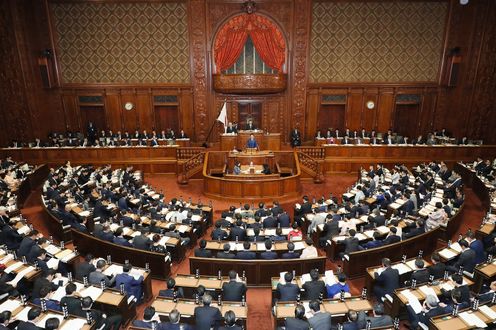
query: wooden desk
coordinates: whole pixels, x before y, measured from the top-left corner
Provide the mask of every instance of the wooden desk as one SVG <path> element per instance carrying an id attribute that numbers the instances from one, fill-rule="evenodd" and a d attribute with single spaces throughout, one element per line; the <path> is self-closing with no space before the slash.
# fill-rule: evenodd
<path id="1" fill-rule="evenodd" d="M 443 315 L 435 317 L 430 319 L 431 328 L 441 330 L 458 330 L 473 329 L 474 327 L 465 321 L 461 315 L 461 314 L 466 313 L 472 314 L 490 326 L 486 329 L 491 329 L 495 326 L 493 324 L 496 320 L 496 318 L 489 315 L 490 313 L 485 314 L 485 309 L 479 306 L 479 310 L 475 311 L 468 309 L 459 312 L 457 316 L 455 317 L 451 315 Z M 494 312 L 496 312 L 496 306 L 484 305 L 488 308 Z"/>
<path id="2" fill-rule="evenodd" d="M 177 309 L 181 314 L 181 322 L 194 323 L 194 311 L 196 307 L 203 306 L 200 304 L 196 305 L 195 300 L 189 299 L 179 299 L 175 302 L 171 299 L 162 297 L 158 297 L 152 304 L 156 311 L 160 316 L 161 320 L 168 321 L 168 315 L 173 309 Z M 242 324 L 246 325 L 246 322 L 248 310 L 248 306 L 242 306 L 242 304 L 237 302 L 232 302 L 222 301 L 222 305 L 220 307 L 217 301 L 212 301 L 210 306 L 219 308 L 223 316 L 228 310 L 232 310 L 235 314 L 237 319 L 239 319 Z"/>
<path id="3" fill-rule="evenodd" d="M 313 269 L 325 270 L 325 265 L 326 257 L 322 257 L 303 259 L 299 259 L 253 260 L 225 259 L 210 258 L 190 257 L 190 271 L 194 273 L 197 268 L 200 274 L 212 276 L 217 276 L 219 269 L 222 274 L 228 274 L 229 270 L 233 270 L 240 274 L 245 273 L 248 286 L 256 286 L 271 287 L 272 276 L 277 275 L 284 271 L 290 271 L 294 270 L 296 275 L 301 275 L 309 272 Z"/>

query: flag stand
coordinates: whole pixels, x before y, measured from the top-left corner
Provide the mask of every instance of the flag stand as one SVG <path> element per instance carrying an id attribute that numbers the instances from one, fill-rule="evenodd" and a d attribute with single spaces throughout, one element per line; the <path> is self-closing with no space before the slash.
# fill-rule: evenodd
<path id="1" fill-rule="evenodd" d="M 224 103 L 220 109 L 217 115 L 217 119 L 215 119 L 211 126 L 206 138 L 203 144 L 202 143 L 202 147 L 207 148 L 208 148 L 208 144 L 207 143 L 209 139 L 213 129 L 215 125 L 218 120 L 217 120 L 221 113 L 224 106 L 227 102 L 227 98 L 226 100 L 225 98 Z M 224 131 L 226 128 L 224 123 L 224 125 Z"/>

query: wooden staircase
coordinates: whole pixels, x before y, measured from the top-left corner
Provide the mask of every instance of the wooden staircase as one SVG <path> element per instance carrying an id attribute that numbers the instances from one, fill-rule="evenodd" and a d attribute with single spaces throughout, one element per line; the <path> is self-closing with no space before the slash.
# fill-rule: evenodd
<path id="1" fill-rule="evenodd" d="M 325 156 L 325 152 L 324 148 L 318 147 L 300 147 L 296 149 L 297 157 L 299 162 L 301 171 L 313 178 L 314 183 L 322 183 L 326 180 L 323 174 L 322 168 L 324 161 Z"/>
<path id="2" fill-rule="evenodd" d="M 180 148 L 177 150 L 178 172 L 177 179 L 179 184 L 187 184 L 191 178 L 202 171 L 206 152 L 204 148 Z"/>

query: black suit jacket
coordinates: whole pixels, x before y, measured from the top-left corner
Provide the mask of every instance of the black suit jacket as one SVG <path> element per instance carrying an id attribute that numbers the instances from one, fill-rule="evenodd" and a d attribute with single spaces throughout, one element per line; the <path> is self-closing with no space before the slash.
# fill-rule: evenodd
<path id="1" fill-rule="evenodd" d="M 400 241 L 402 239 L 397 235 L 391 235 L 387 237 L 383 241 L 384 244 L 390 244 L 395 243 Z"/>
<path id="2" fill-rule="evenodd" d="M 458 270 L 460 266 L 463 266 L 463 270 L 472 273 L 474 269 L 475 265 L 476 254 L 474 250 L 470 249 L 467 249 L 461 253 L 458 258 L 458 259 L 454 265 L 455 269 Z"/>
<path id="3" fill-rule="evenodd" d="M 251 251 L 239 251 L 236 256 L 235 258 L 238 259 L 248 260 L 252 260 L 256 259 L 256 253 Z"/>
<path id="4" fill-rule="evenodd" d="M 216 328 L 216 326 L 219 322 L 221 320 L 222 316 L 219 309 L 215 307 L 207 306 L 203 306 L 199 307 L 196 307 L 194 311 L 195 320 L 196 328 L 198 330 L 208 330 L 212 327 Z"/>
<path id="5" fill-rule="evenodd" d="M 240 301 L 242 300 L 242 296 L 246 294 L 246 287 L 244 283 L 231 280 L 231 281 L 224 283 L 222 287 L 222 296 L 223 300 L 230 301 Z"/>
<path id="6" fill-rule="evenodd" d="M 431 266 L 428 268 L 429 274 L 434 276 L 434 279 L 439 279 L 444 277 L 445 269 L 446 271 L 446 266 L 445 264 L 441 262 Z"/>
<path id="7" fill-rule="evenodd" d="M 386 294 L 392 294 L 394 290 L 399 287 L 399 274 L 398 270 L 391 268 L 387 268 L 379 275 L 375 274 L 375 280 L 374 291 L 378 297 L 382 297 Z"/>
<path id="8" fill-rule="evenodd" d="M 41 330 L 45 328 L 43 328 L 37 327 L 36 325 L 30 322 L 22 321 L 18 323 L 17 329 L 20 330 Z"/>
<path id="9" fill-rule="evenodd" d="M 325 299 L 327 293 L 326 289 L 325 284 L 323 281 L 319 280 L 313 280 L 311 281 L 305 282 L 302 287 L 305 291 L 305 296 L 307 300 L 312 300 L 319 299 L 321 293 Z"/>
<path id="10" fill-rule="evenodd" d="M 358 251 L 359 247 L 359 239 L 355 237 L 348 237 L 343 242 L 345 246 L 344 253 L 347 254 L 353 252 Z"/>
<path id="11" fill-rule="evenodd" d="M 305 330 L 310 328 L 310 327 L 309 323 L 305 320 L 293 318 L 287 318 L 285 321 L 285 329 L 288 330 Z"/>
<path id="12" fill-rule="evenodd" d="M 71 296 L 65 296 L 60 300 L 60 304 L 62 307 L 65 303 L 67 306 L 69 315 L 70 314 L 76 314 L 79 309 L 81 309 L 81 302 L 79 298 Z"/>
<path id="13" fill-rule="evenodd" d="M 75 279 L 82 281 L 84 276 L 89 276 L 90 273 L 96 270 L 95 266 L 85 261 L 80 263 L 75 266 Z"/>
<path id="14" fill-rule="evenodd" d="M 429 270 L 427 269 L 423 269 L 419 270 L 415 270 L 411 275 L 411 280 L 415 279 L 417 284 L 425 283 L 429 281 Z"/>
<path id="15" fill-rule="evenodd" d="M 195 256 L 195 257 L 199 257 L 210 258 L 212 257 L 212 252 L 210 250 L 198 248 L 197 250 L 196 248 L 194 252 Z"/>
<path id="16" fill-rule="evenodd" d="M 295 284 L 291 283 L 282 284 L 280 282 L 277 286 L 277 291 L 279 295 L 279 300 L 282 301 L 296 301 L 297 296 L 300 292 L 300 291 L 299 287 Z"/>

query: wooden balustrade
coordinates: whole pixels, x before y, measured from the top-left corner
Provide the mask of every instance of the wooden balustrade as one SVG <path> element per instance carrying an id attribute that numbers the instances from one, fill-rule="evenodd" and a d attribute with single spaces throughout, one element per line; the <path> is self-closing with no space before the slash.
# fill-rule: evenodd
<path id="1" fill-rule="evenodd" d="M 191 157 L 182 163 L 182 173 L 179 173 L 178 178 L 178 182 L 181 184 L 187 184 L 190 178 L 195 174 L 201 172 L 203 165 L 205 156 L 205 152 L 201 152 L 196 154 Z"/>
<path id="2" fill-rule="evenodd" d="M 182 148 L 177 148 L 176 152 L 176 156 L 177 160 L 186 160 L 198 154 L 203 153 L 205 152 L 205 148 L 201 147 L 184 147 Z"/>
<path id="3" fill-rule="evenodd" d="M 324 179 L 324 177 L 322 171 L 321 161 L 317 160 L 305 153 L 298 150 L 297 154 L 302 170 L 308 173 L 313 179 L 315 183 L 322 183 Z"/>
<path id="4" fill-rule="evenodd" d="M 325 159 L 325 148 L 323 147 L 298 147 L 297 150 L 299 152 L 305 153 L 307 155 L 315 159 L 317 159 L 321 160 Z"/>

